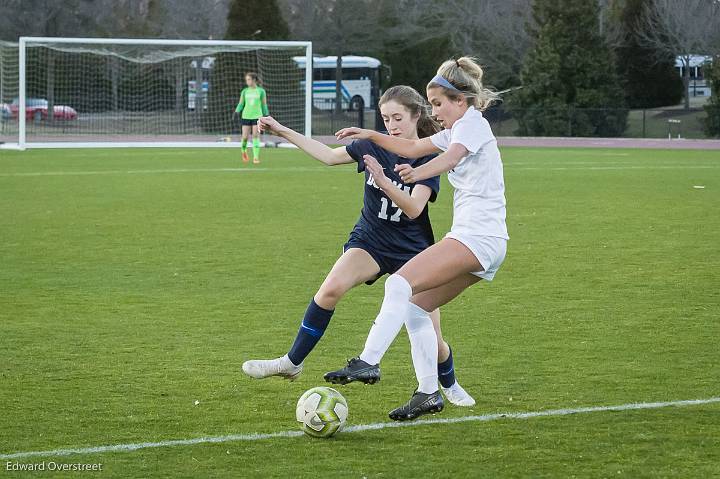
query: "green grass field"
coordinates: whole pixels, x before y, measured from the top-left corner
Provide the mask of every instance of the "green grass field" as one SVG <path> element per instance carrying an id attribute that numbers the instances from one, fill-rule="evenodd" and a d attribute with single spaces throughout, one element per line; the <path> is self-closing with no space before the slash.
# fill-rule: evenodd
<path id="1" fill-rule="evenodd" d="M 325 336 L 307 362 L 299 381 L 250 380 L 239 371 L 242 360 L 283 355 L 294 337 L 305 306 L 336 259 L 362 205 L 363 178 L 350 166 L 328 168 L 293 150 L 266 150 L 261 168 L 241 165 L 238 150 L 144 150 L 38 150 L 0 154 L 0 454 L 243 434 L 295 431 L 294 403 L 305 390 L 323 383 L 321 375 L 359 352 L 382 298 L 382 282 L 352 290 L 341 303 Z M 492 284 L 479 284 L 443 309 L 443 330 L 454 351 L 459 380 L 478 402 L 471 410 L 448 406 L 438 418 L 719 397 L 720 385 L 720 151 L 690 151 L 505 148 L 504 155 L 510 241 L 506 261 Z M 330 440 L 286 437 L 70 455 L 1 459 L 2 477 L 64 477 L 68 474 L 8 472 L 6 463 L 103 463 L 102 477 L 710 477 L 720 475 L 720 403 L 691 406 L 389 428 L 339 434 Z M 351 425 L 390 423 L 386 412 L 407 399 L 415 386 L 406 333 L 401 334 L 383 361 L 383 380 L 375 386 L 350 385 L 340 388 L 349 403 Z M 451 189 L 444 178 L 440 197 L 430 210 L 437 237 L 447 232 L 451 221 Z"/>

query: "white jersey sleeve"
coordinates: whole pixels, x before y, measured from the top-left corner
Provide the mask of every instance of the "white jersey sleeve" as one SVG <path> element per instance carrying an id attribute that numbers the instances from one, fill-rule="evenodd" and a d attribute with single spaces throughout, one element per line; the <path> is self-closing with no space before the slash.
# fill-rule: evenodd
<path id="1" fill-rule="evenodd" d="M 462 144 L 470 154 L 475 154 L 486 144 L 494 140 L 495 138 L 487 122 L 477 122 L 477 116 L 483 117 L 476 111 L 477 115 L 464 115 L 461 119 L 457 120 L 450 130 L 444 129 L 430 137 L 432 143 L 442 151 L 446 151 L 452 143 Z"/>
<path id="2" fill-rule="evenodd" d="M 485 128 L 486 123 L 478 122 L 476 117 L 470 115 L 466 115 L 455 122 L 451 130 L 449 144 L 460 144 L 464 146 L 470 154 L 476 154 L 482 146 L 494 139 L 492 132 L 489 127 Z"/>
<path id="3" fill-rule="evenodd" d="M 451 131 L 444 129 L 432 135 L 430 138 L 434 146 L 443 151 L 447 151 L 450 145 Z"/>

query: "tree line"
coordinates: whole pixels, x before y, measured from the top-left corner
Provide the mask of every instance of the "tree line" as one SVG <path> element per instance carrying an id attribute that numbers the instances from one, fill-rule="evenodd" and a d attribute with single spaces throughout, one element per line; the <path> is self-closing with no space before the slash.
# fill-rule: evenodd
<path id="1" fill-rule="evenodd" d="M 387 84 L 408 84 L 421 91 L 437 65 L 447 58 L 470 54 L 477 57 L 485 67 L 487 83 L 505 94 L 497 115 L 509 110 L 519 121 L 519 134 L 571 136 L 618 136 L 624 132 L 628 110 L 676 106 L 684 97 L 685 109 L 689 108 L 691 55 L 720 56 L 720 3 L 716 0 L 456 0 L 326 0 L 320 3 L 301 0 L 233 0 L 228 21 L 228 38 L 245 38 L 252 33 L 268 39 L 282 35 L 313 40 L 316 51 L 340 56 L 351 53 L 362 53 L 376 56 L 393 69 Z M 720 108 L 720 96 L 716 88 L 707 108 L 707 132 L 719 136 L 717 113 Z M 245 23 L 246 13 L 255 10 L 267 12 L 260 23 Z M 720 61 L 714 61 L 715 67 L 706 64 L 706 75 L 711 83 L 718 75 Z M 674 65 L 679 56 L 684 66 L 682 78 Z"/>
<path id="2" fill-rule="evenodd" d="M 485 83 L 505 93 L 499 114 L 510 110 L 519 121 L 520 133 L 536 135 L 576 135 L 603 136 L 623 133 L 628 108 L 654 108 L 678 104 L 684 97 L 686 109 L 689 105 L 689 63 L 691 54 L 704 54 L 716 57 L 720 54 L 720 1 L 711 0 L 438 0 L 431 2 L 420 0 L 209 0 L 202 2 L 187 0 L 5 0 L 0 18 L 0 39 L 15 40 L 18 35 L 237 39 L 244 40 L 312 40 L 315 53 L 333 55 L 362 54 L 378 57 L 392 71 L 383 84 L 408 84 L 421 91 L 436 68 L 444 59 L 468 54 L 477 57 L 486 69 Z M 717 92 L 707 107 L 709 124 L 720 122 L 711 118 L 720 108 Z M 675 68 L 675 58 L 680 56 L 685 66 L 682 79 Z M 712 81 L 717 75 L 718 67 L 707 67 L 706 76 Z"/>

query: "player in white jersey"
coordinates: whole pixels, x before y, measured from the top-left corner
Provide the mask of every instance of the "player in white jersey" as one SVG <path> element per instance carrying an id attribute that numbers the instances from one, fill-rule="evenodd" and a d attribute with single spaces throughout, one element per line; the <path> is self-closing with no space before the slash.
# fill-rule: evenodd
<path id="1" fill-rule="evenodd" d="M 436 158 L 419 167 L 398 164 L 395 168 L 404 182 L 415 182 L 446 172 L 455 190 L 453 204 L 453 224 L 450 232 L 439 242 L 425 249 L 387 279 L 385 286 L 385 296 L 379 313 L 369 333 L 363 352 L 343 369 L 325 374 L 329 382 L 351 376 L 354 368 L 379 368 L 380 361 L 404 323 L 411 321 L 422 323 L 431 321 L 427 312 L 446 304 L 482 278 L 490 282 L 505 258 L 507 239 L 503 170 L 497 143 L 487 121 L 481 113 L 497 96 L 482 86 L 482 69 L 471 57 L 445 61 L 426 87 L 433 114 L 445 129 L 429 137 L 416 140 L 388 137 L 369 130 L 346 128 L 337 132 L 338 139 L 368 139 L 385 149 L 405 157 L 413 158 L 440 152 Z M 390 418 L 397 420 L 413 419 L 423 414 L 437 412 L 442 409 L 442 401 L 437 384 L 437 341 L 428 341 L 420 350 L 423 354 L 413 354 L 413 361 L 419 383 L 417 390 L 406 404 L 390 412 Z M 372 174 L 375 166 L 369 163 L 365 165 Z M 410 305 L 411 296 L 416 307 Z"/>

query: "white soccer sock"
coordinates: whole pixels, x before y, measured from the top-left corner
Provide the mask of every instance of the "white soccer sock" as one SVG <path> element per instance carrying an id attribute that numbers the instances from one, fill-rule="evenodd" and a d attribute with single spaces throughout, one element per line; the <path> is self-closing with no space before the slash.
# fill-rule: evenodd
<path id="1" fill-rule="evenodd" d="M 429 313 L 413 303 L 409 303 L 409 310 L 406 321 L 406 327 L 410 339 L 412 359 L 419 386 L 418 391 L 428 394 L 438 391 L 438 381 L 437 362 L 438 348 L 437 337 Z"/>
<path id="2" fill-rule="evenodd" d="M 385 282 L 385 294 L 381 309 L 367 337 L 364 350 L 360 355 L 360 359 L 371 365 L 378 364 L 404 324 L 408 313 L 408 308 L 412 294 L 412 289 L 409 283 L 401 276 L 393 273 Z"/>

